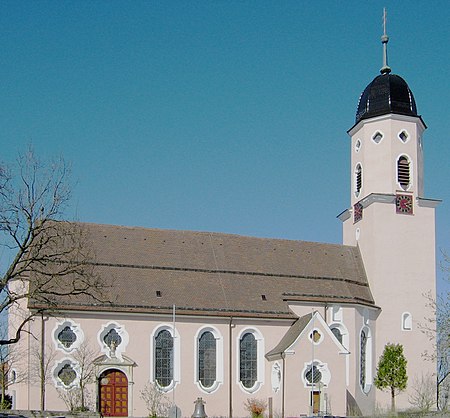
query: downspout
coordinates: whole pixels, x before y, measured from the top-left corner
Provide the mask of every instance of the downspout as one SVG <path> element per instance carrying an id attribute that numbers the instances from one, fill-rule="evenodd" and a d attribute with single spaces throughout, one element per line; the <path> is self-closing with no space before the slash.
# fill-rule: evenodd
<path id="1" fill-rule="evenodd" d="M 285 376 L 286 372 L 286 368 L 285 353 L 283 352 L 281 356 L 282 356 L 282 405 L 281 418 L 284 418 L 285 416 L 285 386 L 286 378 Z"/>
<path id="2" fill-rule="evenodd" d="M 44 312 L 41 312 L 41 342 L 40 365 L 40 375 L 41 397 L 41 411 L 45 411 L 45 354 L 45 325 Z"/>
<path id="3" fill-rule="evenodd" d="M 234 325 L 233 324 L 233 317 L 230 317 L 229 324 L 229 336 L 228 334 L 229 342 L 229 350 L 228 348 L 229 354 L 229 407 L 229 418 L 232 418 L 233 414 L 233 395 L 232 391 L 233 387 L 232 382 L 232 358 L 233 360 L 232 351 L 232 329 Z"/>

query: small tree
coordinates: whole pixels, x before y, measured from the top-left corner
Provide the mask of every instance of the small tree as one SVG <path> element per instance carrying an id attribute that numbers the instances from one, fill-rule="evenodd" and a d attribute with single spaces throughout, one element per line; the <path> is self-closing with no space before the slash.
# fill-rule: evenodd
<path id="1" fill-rule="evenodd" d="M 374 384 L 379 390 L 389 390 L 391 395 L 391 409 L 393 413 L 395 410 L 395 396 L 407 388 L 407 373 L 406 371 L 407 361 L 403 353 L 403 346 L 400 344 L 395 344 L 387 343 L 378 364 L 377 373 Z"/>
<path id="2" fill-rule="evenodd" d="M 77 365 L 76 369 L 77 377 L 77 385 L 68 389 L 58 389 L 58 395 L 63 400 L 70 411 L 88 411 L 92 405 L 92 394 L 89 390 L 89 385 L 95 382 L 95 366 L 94 362 L 96 353 L 92 348 L 86 339 L 83 344 L 73 353 L 73 358 Z"/>
<path id="3" fill-rule="evenodd" d="M 262 417 L 267 407 L 267 405 L 266 401 L 255 398 L 248 398 L 244 404 L 245 409 L 251 413 L 252 418 L 258 418 Z"/>
<path id="4" fill-rule="evenodd" d="M 408 399 L 409 403 L 421 411 L 427 412 L 430 411 L 433 406 L 436 402 L 436 393 L 435 378 L 431 375 L 422 375 L 420 378 L 416 377 L 413 381 L 411 385 L 412 390 L 410 395 Z"/>
<path id="5" fill-rule="evenodd" d="M 171 405 L 169 399 L 165 395 L 156 385 L 151 383 L 147 383 L 144 388 L 144 389 L 140 391 L 140 397 L 145 403 L 149 414 L 149 418 L 153 418 L 162 417 L 168 416 L 168 411 Z"/>
<path id="6" fill-rule="evenodd" d="M 17 347 L 0 347 L 0 409 L 8 409 L 11 407 L 10 402 L 10 398 L 7 393 L 7 392 L 11 385 L 24 381 L 26 378 L 26 374 L 19 374 L 15 368 L 20 365 L 20 363 L 24 356 L 23 352 L 19 351 Z"/>

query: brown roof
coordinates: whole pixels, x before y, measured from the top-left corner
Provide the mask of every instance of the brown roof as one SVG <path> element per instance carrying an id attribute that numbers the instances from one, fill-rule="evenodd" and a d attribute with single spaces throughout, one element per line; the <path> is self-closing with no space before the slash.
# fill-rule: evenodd
<path id="1" fill-rule="evenodd" d="M 95 262 L 97 273 L 114 281 L 107 299 L 113 302 L 109 304 L 97 304 L 60 300 L 61 309 L 105 310 L 166 313 L 176 304 L 177 314 L 255 316 L 293 318 L 287 302 L 291 300 L 374 305 L 358 247 L 278 239 L 258 238 L 219 233 L 166 230 L 91 224 L 82 224 L 86 231 L 96 256 Z"/>

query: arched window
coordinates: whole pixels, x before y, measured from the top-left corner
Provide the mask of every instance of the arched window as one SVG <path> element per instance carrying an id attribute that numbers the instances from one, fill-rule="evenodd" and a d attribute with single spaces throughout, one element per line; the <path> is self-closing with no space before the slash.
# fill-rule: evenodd
<path id="1" fill-rule="evenodd" d="M 366 357 L 367 351 L 366 353 L 367 343 L 367 337 L 366 333 L 363 329 L 361 332 L 360 343 L 360 384 L 362 388 L 364 388 L 366 383 Z"/>
<path id="2" fill-rule="evenodd" d="M 198 341 L 198 378 L 203 388 L 207 389 L 212 388 L 216 381 L 216 353 L 217 349 L 216 344 L 216 340 L 212 332 L 208 331 L 204 331 L 201 335 Z"/>
<path id="3" fill-rule="evenodd" d="M 164 329 L 157 334 L 155 338 L 155 347 L 154 370 L 154 379 L 161 388 L 168 388 L 172 383 L 173 379 L 174 361 L 173 357 L 174 347 L 173 338 L 171 334 L 168 330 Z"/>
<path id="4" fill-rule="evenodd" d="M 330 329 L 332 330 L 331 331 L 342 345 L 343 342 L 343 336 L 339 328 L 335 327 L 334 327 Z"/>
<path id="5" fill-rule="evenodd" d="M 366 326 L 361 330 L 360 337 L 360 384 L 361 388 L 364 393 L 368 393 L 370 391 L 372 384 L 372 349 L 371 336 L 370 329 Z"/>
<path id="6" fill-rule="evenodd" d="M 405 156 L 403 155 L 399 157 L 397 164 L 397 181 L 402 189 L 407 191 L 410 185 L 410 163 L 409 159 Z"/>
<path id="7" fill-rule="evenodd" d="M 257 381 L 258 374 L 257 343 L 255 337 L 252 332 L 247 332 L 241 337 L 240 342 L 240 381 L 245 388 L 249 389 L 253 387 Z"/>
<path id="8" fill-rule="evenodd" d="M 411 331 L 412 329 L 412 315 L 408 312 L 404 312 L 402 315 L 402 330 L 407 331 Z"/>
<path id="9" fill-rule="evenodd" d="M 354 191 L 355 197 L 358 197 L 362 188 L 362 167 L 360 163 L 359 162 L 356 166 L 354 174 Z"/>

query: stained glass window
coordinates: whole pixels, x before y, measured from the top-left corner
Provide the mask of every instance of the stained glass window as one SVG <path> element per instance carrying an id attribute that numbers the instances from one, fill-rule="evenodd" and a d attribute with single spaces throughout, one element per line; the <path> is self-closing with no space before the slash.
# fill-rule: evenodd
<path id="1" fill-rule="evenodd" d="M 200 336 L 198 344 L 198 372 L 199 380 L 204 388 L 210 388 L 215 383 L 216 379 L 216 341 L 214 336 L 211 332 L 207 331 Z"/>
<path id="2" fill-rule="evenodd" d="M 70 348 L 77 338 L 75 333 L 71 328 L 70 326 L 66 326 L 59 332 L 57 337 L 59 342 L 66 348 Z"/>
<path id="3" fill-rule="evenodd" d="M 172 336 L 168 330 L 162 330 L 156 335 L 155 340 L 155 380 L 161 388 L 167 387 L 173 382 L 173 366 L 174 342 Z"/>
<path id="4" fill-rule="evenodd" d="M 313 367 L 310 366 L 306 372 L 305 375 L 305 377 L 309 384 L 312 384 L 312 382 L 317 383 L 319 383 L 320 382 L 322 378 L 322 374 L 318 368 L 314 365 Z"/>
<path id="5" fill-rule="evenodd" d="M 361 332 L 361 336 L 360 357 L 360 384 L 363 389 L 364 390 L 366 382 L 366 355 L 367 337 L 366 333 L 363 329 Z"/>
<path id="6" fill-rule="evenodd" d="M 103 340 L 108 347 L 112 347 L 112 344 L 114 347 L 118 347 L 122 341 L 122 339 L 118 333 L 117 333 L 116 329 L 112 328 L 105 336 Z"/>
<path id="7" fill-rule="evenodd" d="M 65 364 L 57 374 L 58 378 L 62 381 L 65 386 L 70 386 L 70 385 L 76 378 L 76 373 L 72 366 L 69 364 Z"/>
<path id="8" fill-rule="evenodd" d="M 252 333 L 247 333 L 242 336 L 240 343 L 240 380 L 245 388 L 252 388 L 255 384 L 257 380 L 257 341 Z"/>

